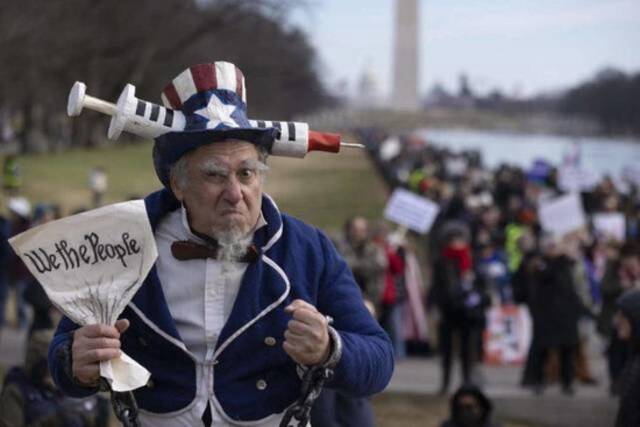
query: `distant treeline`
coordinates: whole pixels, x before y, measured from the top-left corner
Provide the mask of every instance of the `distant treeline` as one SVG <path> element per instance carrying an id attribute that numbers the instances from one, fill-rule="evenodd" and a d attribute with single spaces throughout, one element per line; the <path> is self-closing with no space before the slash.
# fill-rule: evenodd
<path id="1" fill-rule="evenodd" d="M 610 68 L 599 72 L 591 79 L 565 91 L 551 94 L 545 94 L 525 99 L 515 99 L 507 97 L 496 91 L 485 97 L 474 98 L 474 106 L 482 110 L 495 111 L 502 113 L 520 113 L 524 114 L 537 113 L 549 113 L 554 114 L 559 118 L 577 118 L 596 123 L 600 133 L 609 134 L 640 134 L 640 72 L 633 74 L 629 74 Z"/>
<path id="2" fill-rule="evenodd" d="M 570 90 L 561 98 L 559 106 L 562 113 L 585 116 L 597 120 L 601 126 L 603 131 L 607 133 L 629 133 L 640 134 L 640 73 L 629 74 L 616 70 L 609 69 L 599 72 L 594 79 L 579 85 Z"/>
<path id="3" fill-rule="evenodd" d="M 74 146 L 88 146 L 98 143 L 106 137 L 108 119 L 95 113 L 83 113 L 82 118 L 71 121 L 65 118 L 67 95 L 74 81 L 79 80 L 87 84 L 89 94 L 115 102 L 126 83 L 135 84 L 139 98 L 160 103 L 160 92 L 171 79 L 190 65 L 218 60 L 232 61 L 244 72 L 247 84 L 249 113 L 251 117 L 284 120 L 326 105 L 331 101 L 320 80 L 316 55 L 305 34 L 286 20 L 293 9 L 306 5 L 305 0 L 142 0 L 128 2 L 73 0 L 23 0 L 3 2 L 0 19 L 0 125 L 3 131 L 0 137 L 6 141 L 16 141 L 21 152 L 58 149 Z"/>

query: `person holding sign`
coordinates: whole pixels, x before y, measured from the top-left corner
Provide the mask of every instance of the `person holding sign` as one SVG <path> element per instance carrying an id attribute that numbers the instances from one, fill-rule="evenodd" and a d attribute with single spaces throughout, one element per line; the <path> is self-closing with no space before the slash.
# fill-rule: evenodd
<path id="1" fill-rule="evenodd" d="M 311 367 L 321 366 L 331 368 L 335 374 L 324 386 L 361 397 L 381 391 L 388 384 L 393 368 L 393 351 L 388 338 L 367 310 L 348 266 L 322 232 L 279 211 L 274 201 L 262 191 L 266 173 L 266 154 L 279 129 L 273 128 L 253 129 L 247 121 L 244 77 L 233 64 L 220 62 L 190 67 L 173 80 L 166 88 L 162 97 L 173 109 L 180 109 L 188 119 L 185 131 L 167 133 L 154 139 L 154 167 L 165 188 L 144 200 L 158 250 L 158 260 L 114 327 L 98 324 L 80 327 L 64 317 L 50 348 L 50 368 L 54 381 L 67 395 L 86 396 L 98 391 L 99 363 L 125 352 L 151 372 L 149 383 L 133 392 L 140 408 L 139 423 L 143 426 L 223 426 L 249 423 L 253 426 L 276 426 L 299 395 L 302 375 Z M 89 263 L 101 253 L 113 262 L 125 262 L 132 243 L 122 236 L 121 250 L 94 249 L 100 244 L 87 235 Z"/>

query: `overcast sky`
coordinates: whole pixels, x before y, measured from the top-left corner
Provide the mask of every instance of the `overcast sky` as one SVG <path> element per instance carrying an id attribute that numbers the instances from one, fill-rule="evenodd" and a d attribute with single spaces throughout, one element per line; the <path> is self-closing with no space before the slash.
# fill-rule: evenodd
<path id="1" fill-rule="evenodd" d="M 449 89 L 457 89 L 458 76 L 463 71 L 467 73 L 474 88 L 484 93 L 497 87 L 509 93 L 516 91 L 524 95 L 566 87 L 592 76 L 606 65 L 629 71 L 640 72 L 640 0 L 419 0 L 419 42 L 420 62 L 419 79 L 423 94 L 437 81 Z M 296 12 L 292 20 L 306 29 L 312 43 L 318 49 L 326 84 L 335 89 L 340 81 L 346 81 L 351 91 L 364 69 L 368 68 L 375 74 L 381 95 L 389 93 L 392 61 L 394 0 L 312 0 L 310 9 Z"/>

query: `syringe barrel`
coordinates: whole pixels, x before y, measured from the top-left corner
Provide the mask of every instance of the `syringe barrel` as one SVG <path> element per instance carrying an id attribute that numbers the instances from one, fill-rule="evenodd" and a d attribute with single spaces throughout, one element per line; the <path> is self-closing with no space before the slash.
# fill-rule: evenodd
<path id="1" fill-rule="evenodd" d="M 307 123 L 297 122 L 257 120 L 249 120 L 252 127 L 259 128 L 268 128 L 273 127 L 279 130 L 271 149 L 270 154 L 277 156 L 304 158 L 308 151 L 309 139 L 309 127 Z"/>
<path id="2" fill-rule="evenodd" d="M 174 131 L 180 131 L 184 130 L 186 122 L 184 115 L 181 111 L 168 109 L 160 105 L 135 98 L 135 108 L 128 114 L 124 129 L 129 132 L 133 133 L 146 138 L 155 138 L 163 134 Z"/>

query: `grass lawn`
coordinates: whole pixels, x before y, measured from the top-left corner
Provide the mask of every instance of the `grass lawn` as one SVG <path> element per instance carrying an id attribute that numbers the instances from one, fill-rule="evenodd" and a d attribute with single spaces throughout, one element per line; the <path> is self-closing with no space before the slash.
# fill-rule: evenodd
<path id="1" fill-rule="evenodd" d="M 338 229 L 349 215 L 362 214 L 371 219 L 380 218 L 386 198 L 386 191 L 382 181 L 373 170 L 363 150 L 346 150 L 340 154 L 311 153 L 306 159 L 297 159 L 270 157 L 269 162 L 270 170 L 266 185 L 266 191 L 273 196 L 281 209 L 306 221 L 330 231 Z M 40 201 L 60 204 L 66 214 L 90 206 L 90 192 L 87 185 L 89 171 L 94 167 L 101 166 L 107 170 L 109 185 L 106 202 L 110 203 L 136 197 L 141 197 L 159 188 L 160 184 L 155 175 L 151 158 L 152 142 L 135 144 L 115 145 L 91 150 L 78 149 L 62 153 L 26 156 L 19 160 L 24 178 L 23 193 L 34 203 Z"/>

